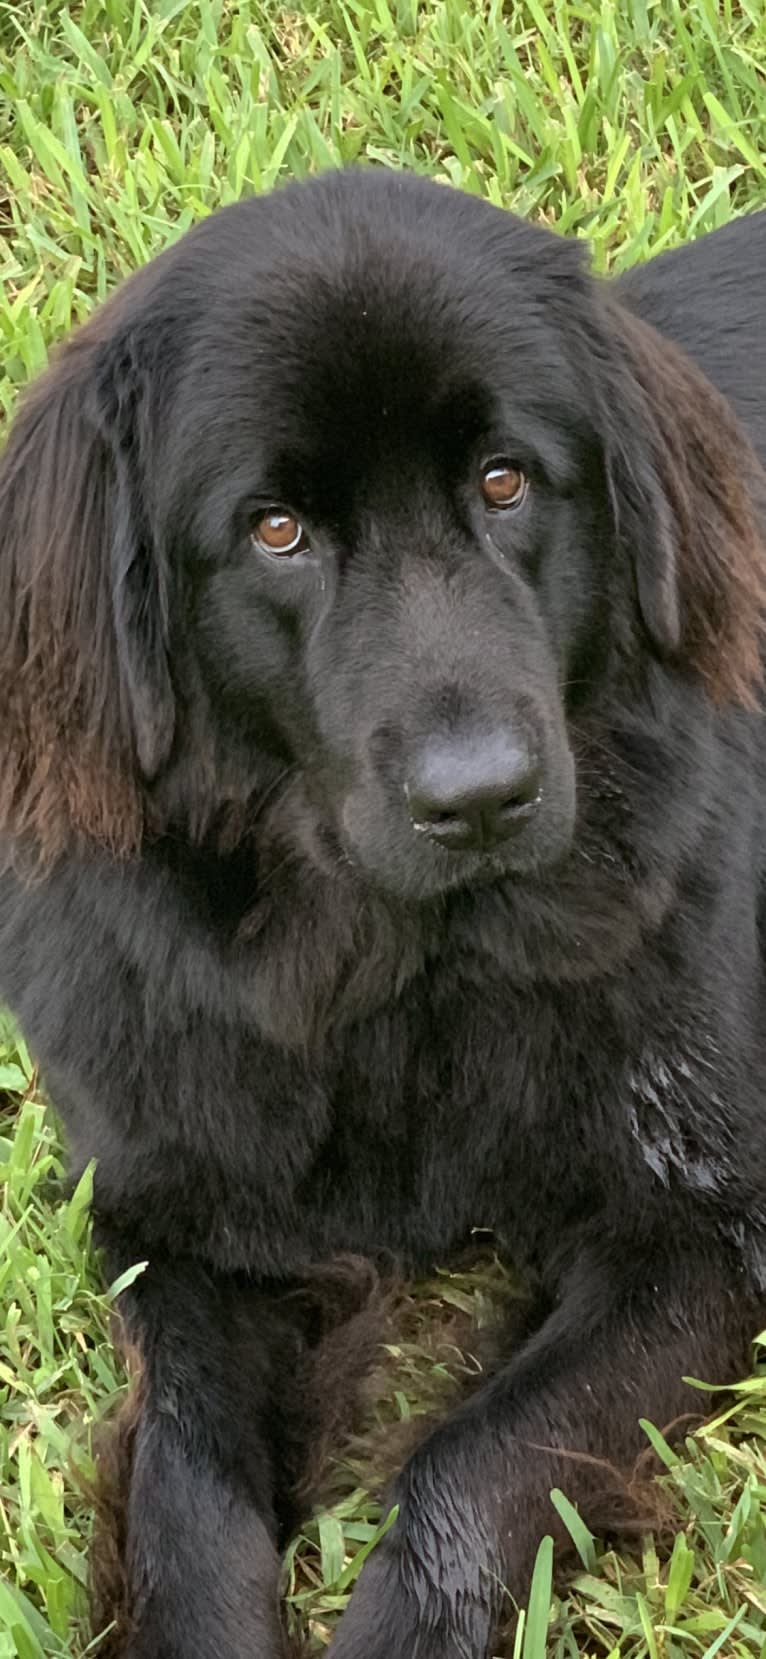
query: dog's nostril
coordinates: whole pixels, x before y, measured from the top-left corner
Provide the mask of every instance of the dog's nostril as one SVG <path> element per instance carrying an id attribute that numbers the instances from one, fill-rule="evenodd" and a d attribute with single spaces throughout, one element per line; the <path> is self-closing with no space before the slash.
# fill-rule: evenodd
<path id="1" fill-rule="evenodd" d="M 490 739 L 470 740 L 464 738 L 432 744 L 420 754 L 406 786 L 410 815 L 415 829 L 449 850 L 488 850 L 516 833 L 536 809 L 540 797 L 541 771 L 525 745 L 500 733 Z"/>
<path id="2" fill-rule="evenodd" d="M 540 793 L 540 775 L 538 767 L 531 767 L 521 784 L 502 802 L 501 811 L 508 814 L 512 814 L 521 809 L 536 803 Z"/>

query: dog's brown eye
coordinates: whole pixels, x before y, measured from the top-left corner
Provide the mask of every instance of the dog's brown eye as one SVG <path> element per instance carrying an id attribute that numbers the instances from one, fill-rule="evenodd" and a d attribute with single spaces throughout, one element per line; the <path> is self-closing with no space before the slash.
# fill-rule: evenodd
<path id="1" fill-rule="evenodd" d="M 308 543 L 303 527 L 293 515 L 277 507 L 272 507 L 258 517 L 253 526 L 251 533 L 251 539 L 256 547 L 274 556 L 289 558 L 305 551 Z"/>
<path id="2" fill-rule="evenodd" d="M 518 507 L 525 498 L 528 486 L 526 477 L 520 469 L 504 459 L 497 459 L 486 464 L 482 470 L 481 487 L 486 505 L 494 510 L 500 510 Z"/>

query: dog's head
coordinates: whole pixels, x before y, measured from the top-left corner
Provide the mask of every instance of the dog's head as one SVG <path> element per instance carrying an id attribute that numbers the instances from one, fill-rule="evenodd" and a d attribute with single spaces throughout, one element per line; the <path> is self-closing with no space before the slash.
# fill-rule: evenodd
<path id="1" fill-rule="evenodd" d="M 94 838 L 123 856 L 175 818 L 193 835 L 226 802 L 252 806 L 285 789 L 304 851 L 319 862 L 344 857 L 373 884 L 408 900 L 509 873 L 522 877 L 557 864 L 574 835 L 577 782 L 570 723 L 610 679 L 638 698 L 658 671 L 716 701 L 751 702 L 759 682 L 766 579 L 749 485 L 756 463 L 728 407 L 686 359 L 628 315 L 587 270 L 583 248 L 449 189 L 384 173 L 345 173 L 217 214 L 131 281 L 74 340 L 22 406 L 0 474 L 0 694 L 3 704 L 0 816 L 9 833 L 54 858 L 74 835 Z"/>

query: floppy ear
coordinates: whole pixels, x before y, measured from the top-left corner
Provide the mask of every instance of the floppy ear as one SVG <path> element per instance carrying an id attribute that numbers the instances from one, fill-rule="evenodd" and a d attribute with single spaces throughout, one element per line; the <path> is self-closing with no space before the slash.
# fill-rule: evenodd
<path id="1" fill-rule="evenodd" d="M 730 405 L 684 353 L 614 301 L 609 308 L 623 374 L 622 388 L 615 388 L 608 413 L 607 469 L 619 533 L 633 559 L 639 605 L 646 629 L 657 650 L 700 677 L 714 701 L 755 707 L 763 677 L 763 647 L 766 630 L 766 549 L 764 541 L 765 480 L 757 458 Z"/>
<path id="2" fill-rule="evenodd" d="M 94 839 L 119 856 L 139 846 L 143 823 L 143 786 L 167 760 L 173 737 L 174 705 L 167 659 L 167 583 L 152 539 L 147 502 L 148 398 L 130 344 L 99 336 L 92 323 L 79 334 L 21 404 L 0 470 L 0 830 L 30 846 L 41 861 L 50 862 L 75 835 Z"/>

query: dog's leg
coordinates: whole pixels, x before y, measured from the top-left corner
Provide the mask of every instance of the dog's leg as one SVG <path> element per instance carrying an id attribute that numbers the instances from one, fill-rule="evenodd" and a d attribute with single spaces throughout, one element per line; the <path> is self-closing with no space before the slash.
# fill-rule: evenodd
<path id="1" fill-rule="evenodd" d="M 499 1617 L 510 1608 L 509 1595 L 525 1603 L 537 1546 L 546 1531 L 562 1537 L 549 1493 L 560 1486 L 598 1531 L 627 1494 L 623 1477 L 647 1443 L 638 1422 L 643 1415 L 664 1427 L 683 1414 L 700 1414 L 701 1396 L 682 1381 L 685 1373 L 728 1382 L 747 1364 L 749 1344 L 763 1315 L 723 1263 L 682 1260 L 666 1248 L 660 1260 L 634 1259 L 620 1270 L 617 1245 L 612 1263 L 608 1249 L 586 1259 L 561 1287 L 557 1308 L 513 1361 L 419 1446 L 389 1496 L 399 1507 L 399 1517 L 365 1566 L 330 1652 L 338 1659 L 486 1659 Z"/>
<path id="2" fill-rule="evenodd" d="M 156 1257 L 121 1300 L 127 1335 L 141 1365 L 123 1528 L 126 1602 L 108 1652 L 129 1659 L 280 1659 L 287 1653 L 279 1612 L 279 1545 L 295 1519 L 287 1495 L 303 1430 L 300 1382 L 305 1340 L 283 1302 L 269 1297 L 242 1277 L 214 1277 L 195 1261 L 163 1261 Z"/>

